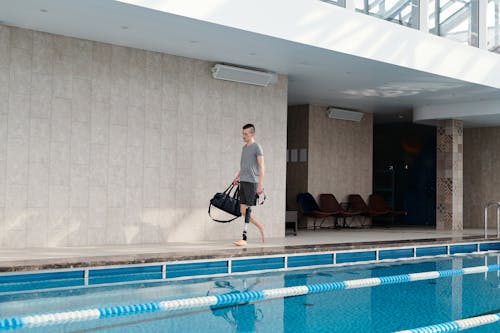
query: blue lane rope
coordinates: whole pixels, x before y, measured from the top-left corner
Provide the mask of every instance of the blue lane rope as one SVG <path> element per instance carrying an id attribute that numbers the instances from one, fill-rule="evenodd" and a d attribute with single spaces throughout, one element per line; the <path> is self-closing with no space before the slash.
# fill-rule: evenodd
<path id="1" fill-rule="evenodd" d="M 463 331 L 468 329 L 485 325 L 490 324 L 496 322 L 500 320 L 500 313 L 495 313 L 497 314 L 492 314 L 474 317 L 444 323 L 423 327 L 407 330 L 396 332 L 394 333 L 449 333 Z"/>
<path id="2" fill-rule="evenodd" d="M 250 291 L 210 296 L 206 296 L 157 302 L 89 309 L 46 314 L 37 314 L 28 316 L 0 319 L 0 330 L 37 326 L 44 326 L 77 321 L 83 321 L 156 312 L 165 312 L 206 307 L 228 306 L 255 301 L 272 299 L 350 289 L 370 287 L 382 285 L 397 284 L 425 280 L 437 279 L 454 276 L 500 271 L 500 265 L 479 266 L 460 269 L 405 274 L 375 278 L 371 278 L 322 283 L 257 291 Z M 403 331 L 406 332 L 455 332 L 440 330 L 436 331 Z M 451 330 L 455 324 L 443 324 Z"/>

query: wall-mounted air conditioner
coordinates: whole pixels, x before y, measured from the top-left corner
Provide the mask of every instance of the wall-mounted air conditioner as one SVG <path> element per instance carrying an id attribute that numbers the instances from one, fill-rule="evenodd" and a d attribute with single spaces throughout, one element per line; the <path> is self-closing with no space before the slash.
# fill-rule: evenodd
<path id="1" fill-rule="evenodd" d="M 277 81 L 277 74 L 275 73 L 254 70 L 232 66 L 220 64 L 216 64 L 212 69 L 212 74 L 215 79 L 218 79 L 243 83 L 251 84 L 261 86 L 267 86 Z"/>
<path id="2" fill-rule="evenodd" d="M 328 107 L 326 112 L 328 117 L 333 119 L 337 119 L 353 121 L 360 122 L 363 117 L 364 113 L 356 111 L 349 110 L 333 107 Z"/>

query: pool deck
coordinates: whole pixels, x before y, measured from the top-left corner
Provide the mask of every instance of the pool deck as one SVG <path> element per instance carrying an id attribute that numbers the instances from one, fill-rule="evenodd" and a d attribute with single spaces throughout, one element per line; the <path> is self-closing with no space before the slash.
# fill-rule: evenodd
<path id="1" fill-rule="evenodd" d="M 421 227 L 399 227 L 385 228 L 381 227 L 366 229 L 345 229 L 337 230 L 327 229 L 316 231 L 300 230 L 297 236 L 289 235 L 283 238 L 268 239 L 265 244 L 250 242 L 246 247 L 237 247 L 232 244 L 232 240 L 138 245 L 95 246 L 79 247 L 39 248 L 15 249 L 0 249 L 0 272 L 29 271 L 84 267 L 183 261 L 223 258 L 262 256 L 285 254 L 320 252 L 373 248 L 383 248 L 450 243 L 464 243 L 478 241 L 484 241 L 483 230 L 477 229 L 468 229 L 461 231 L 442 231 Z M 487 240 L 500 240 L 494 236 Z M 491 235 L 496 235 L 492 230 Z"/>

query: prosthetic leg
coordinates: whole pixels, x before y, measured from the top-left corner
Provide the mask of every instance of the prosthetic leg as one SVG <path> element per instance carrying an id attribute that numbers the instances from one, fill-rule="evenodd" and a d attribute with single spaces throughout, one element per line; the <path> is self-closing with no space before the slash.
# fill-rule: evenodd
<path id="1" fill-rule="evenodd" d="M 242 236 L 242 238 L 245 242 L 247 239 L 247 231 L 251 216 L 251 207 L 247 207 L 246 211 L 245 216 L 244 230 Z"/>

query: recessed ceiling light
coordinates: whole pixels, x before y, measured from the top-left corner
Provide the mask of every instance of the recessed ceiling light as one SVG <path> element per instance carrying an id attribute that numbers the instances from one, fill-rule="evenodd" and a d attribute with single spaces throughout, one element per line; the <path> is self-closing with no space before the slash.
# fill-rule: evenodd
<path id="1" fill-rule="evenodd" d="M 45 13 L 49 12 L 48 11 L 47 9 L 42 9 L 44 8 L 40 9 L 40 12 Z"/>
<path id="2" fill-rule="evenodd" d="M 130 27 L 127 26 L 121 26 L 121 29 L 126 30 Z"/>

